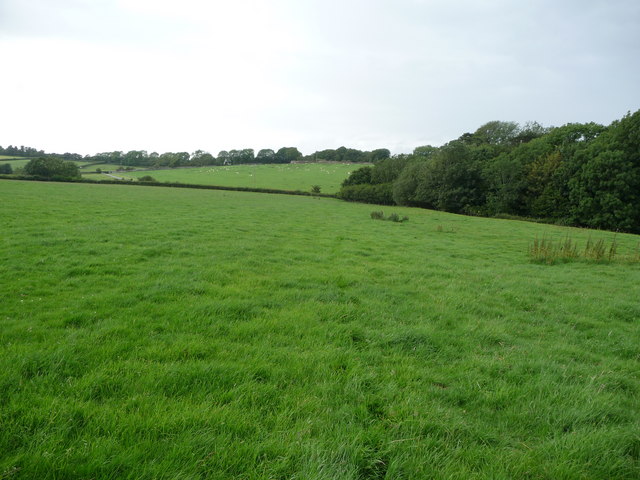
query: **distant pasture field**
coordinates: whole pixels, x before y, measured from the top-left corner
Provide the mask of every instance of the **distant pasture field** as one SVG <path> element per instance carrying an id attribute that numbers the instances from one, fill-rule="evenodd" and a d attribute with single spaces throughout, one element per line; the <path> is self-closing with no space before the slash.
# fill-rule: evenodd
<path id="1" fill-rule="evenodd" d="M 640 479 L 640 268 L 638 264 L 573 262 L 549 266 L 531 263 L 526 250 L 535 237 L 612 240 L 614 234 L 513 221 L 467 217 L 411 208 L 384 208 L 410 218 L 403 224 L 371 219 L 372 206 L 322 198 L 114 185 L 1 181 L 0 245 L 3 255 L 0 270 L 0 479 L 206 479 L 467 479 Z M 619 254 L 633 254 L 640 237 L 617 234 Z"/>
<path id="2" fill-rule="evenodd" d="M 13 169 L 23 167 L 31 160 L 29 159 L 21 158 L 4 156 L 0 156 L 0 164 L 10 164 Z"/>
<path id="3" fill-rule="evenodd" d="M 322 193 L 336 193 L 339 189 L 341 184 L 348 176 L 350 172 L 365 165 L 360 164 L 324 163 L 304 164 L 246 165 L 224 166 L 212 166 L 197 168 L 184 168 L 131 172 L 113 172 L 118 176 L 135 179 L 148 175 L 161 182 L 175 182 L 210 185 L 240 187 L 265 188 L 292 190 L 310 191 L 313 185 L 320 185 Z"/>
<path id="4" fill-rule="evenodd" d="M 121 165 L 113 164 L 85 164 L 81 169 L 81 173 L 83 170 L 94 171 L 98 168 L 99 168 L 104 171 L 116 171 L 119 167 L 120 169 Z M 137 168 L 139 167 L 135 167 L 133 168 Z"/>

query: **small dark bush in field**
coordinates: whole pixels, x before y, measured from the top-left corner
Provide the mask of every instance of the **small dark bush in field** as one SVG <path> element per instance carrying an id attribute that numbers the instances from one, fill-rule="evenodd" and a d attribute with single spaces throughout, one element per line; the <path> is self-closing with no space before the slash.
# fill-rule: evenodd
<path id="1" fill-rule="evenodd" d="M 321 193 L 321 187 L 318 185 L 313 185 L 311 188 L 311 193 L 313 194 L 317 194 Z"/>
<path id="2" fill-rule="evenodd" d="M 386 217 L 384 215 L 382 211 L 373 211 L 370 215 L 372 219 L 392 221 L 393 222 L 401 223 L 410 220 L 407 216 L 400 217 L 397 213 L 393 213 Z"/>
<path id="3" fill-rule="evenodd" d="M 387 220 L 400 223 L 407 221 L 408 221 L 408 217 L 406 216 L 400 217 L 397 213 L 393 213 L 387 217 Z"/>
<path id="4" fill-rule="evenodd" d="M 156 181 L 152 176 L 146 175 L 145 176 L 139 177 L 138 181 L 143 182 L 154 182 Z"/>

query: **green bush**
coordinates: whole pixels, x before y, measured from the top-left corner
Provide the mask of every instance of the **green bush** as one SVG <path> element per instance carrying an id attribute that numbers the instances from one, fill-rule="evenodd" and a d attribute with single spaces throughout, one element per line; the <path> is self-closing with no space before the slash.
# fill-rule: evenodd
<path id="1" fill-rule="evenodd" d="M 384 215 L 383 211 L 373 211 L 370 215 L 372 219 L 381 220 L 385 220 L 400 223 L 408 221 L 408 217 L 404 216 L 400 217 L 397 213 L 393 213 L 386 217 Z"/>
<path id="2" fill-rule="evenodd" d="M 63 161 L 57 158 L 36 158 L 29 161 L 24 167 L 24 171 L 27 175 L 37 177 L 52 179 L 71 179 L 80 177 L 79 169 L 76 163 L 69 161 Z"/>
<path id="3" fill-rule="evenodd" d="M 365 184 L 343 186 L 339 192 L 338 196 L 344 200 L 358 202 L 386 205 L 394 205 L 394 202 L 392 194 L 392 183 L 386 183 L 384 184 L 375 184 L 377 185 Z"/>

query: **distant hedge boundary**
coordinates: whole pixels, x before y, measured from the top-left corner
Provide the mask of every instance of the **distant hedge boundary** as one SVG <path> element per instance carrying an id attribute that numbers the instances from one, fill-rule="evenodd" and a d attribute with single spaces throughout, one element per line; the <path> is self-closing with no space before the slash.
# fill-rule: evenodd
<path id="1" fill-rule="evenodd" d="M 76 183 L 89 184 L 101 184 L 124 185 L 130 186 L 183 188 L 213 190 L 234 191 L 273 194 L 290 195 L 331 198 L 337 198 L 337 194 L 315 193 L 297 190 L 268 189 L 264 188 L 243 187 L 220 186 L 196 184 L 190 184 L 175 182 L 167 182 L 147 181 L 143 182 L 135 181 L 109 180 L 76 179 L 62 178 L 49 178 L 33 176 L 17 175 L 0 175 L 0 179 L 7 180 L 35 181 L 48 182 Z"/>

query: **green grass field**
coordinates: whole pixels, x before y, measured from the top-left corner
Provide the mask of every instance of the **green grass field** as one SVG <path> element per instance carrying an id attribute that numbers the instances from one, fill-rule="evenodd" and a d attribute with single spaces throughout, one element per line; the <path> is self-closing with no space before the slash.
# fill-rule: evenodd
<path id="1" fill-rule="evenodd" d="M 613 234 L 512 221 L 466 217 L 410 208 L 383 209 L 410 217 L 402 224 L 372 220 L 369 213 L 377 207 L 320 198 L 146 187 L 0 181 L 2 261 L 0 265 L 0 478 L 5 479 L 526 479 L 640 479 L 640 265 L 622 262 L 607 264 L 575 262 L 549 266 L 530 263 L 526 250 L 535 237 L 612 240 Z M 619 254 L 633 254 L 640 237 L 618 234 Z"/>
<path id="2" fill-rule="evenodd" d="M 0 156 L 0 164 L 10 164 L 13 169 L 23 167 L 31 160 L 29 159 L 19 158 L 13 157 Z"/>
<path id="3" fill-rule="evenodd" d="M 97 167 L 104 171 L 115 171 L 122 166 L 115 164 L 86 164 L 82 167 L 81 168 L 81 173 L 83 169 L 84 170 L 95 171 Z"/>
<path id="4" fill-rule="evenodd" d="M 149 175 L 161 182 L 179 182 L 187 184 L 198 184 L 222 186 L 262 188 L 309 191 L 313 185 L 320 185 L 322 193 L 336 193 L 350 172 L 362 166 L 358 164 L 325 164 L 315 163 L 313 164 L 252 165 L 216 166 L 197 168 L 185 168 L 132 172 L 117 172 L 113 174 L 126 178 L 136 179 L 142 176 Z M 105 176 L 86 175 L 86 178 L 99 179 L 110 179 Z"/>

